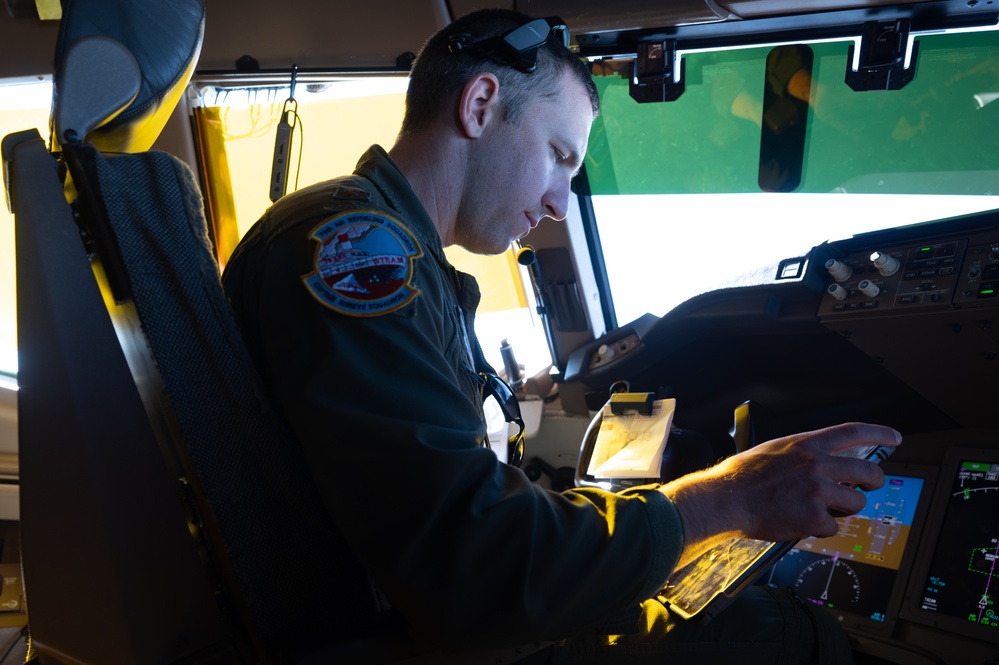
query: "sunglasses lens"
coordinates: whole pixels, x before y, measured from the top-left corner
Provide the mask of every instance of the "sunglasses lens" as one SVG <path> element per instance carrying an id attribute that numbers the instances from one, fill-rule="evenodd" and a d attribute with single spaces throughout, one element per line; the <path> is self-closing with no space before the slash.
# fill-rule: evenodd
<path id="1" fill-rule="evenodd" d="M 523 51 L 541 46 L 546 40 L 551 31 L 551 28 L 545 19 L 536 19 L 521 27 L 512 31 L 506 35 L 505 39 L 509 45 L 518 51 Z"/>
<path id="2" fill-rule="evenodd" d="M 516 423 L 519 428 L 519 433 L 508 438 L 508 464 L 519 467 L 523 460 L 525 448 L 525 426 L 521 413 L 516 395 L 506 382 L 494 374 L 480 373 L 479 376 L 482 382 L 482 392 L 483 398 L 490 396 L 495 397 L 505 419 L 509 423 Z"/>
<path id="3" fill-rule="evenodd" d="M 490 376 L 487 381 L 488 388 L 493 396 L 495 396 L 507 420 L 509 421 L 520 417 L 519 403 L 515 395 L 512 390 L 503 380 L 496 376 Z"/>
<path id="4" fill-rule="evenodd" d="M 570 32 L 566 25 L 562 24 L 552 24 L 550 20 L 551 32 L 563 45 L 567 50 L 570 46 Z"/>

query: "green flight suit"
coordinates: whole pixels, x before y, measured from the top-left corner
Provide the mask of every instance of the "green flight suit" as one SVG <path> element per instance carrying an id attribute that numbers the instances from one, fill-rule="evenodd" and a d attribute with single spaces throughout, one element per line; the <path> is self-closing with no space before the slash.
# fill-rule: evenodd
<path id="1" fill-rule="evenodd" d="M 331 553 L 331 566 L 350 566 L 371 577 L 414 636 L 428 643 L 479 648 L 566 637 L 592 629 L 637 628 L 638 605 L 658 591 L 677 562 L 683 543 L 682 525 L 673 503 L 653 488 L 636 488 L 620 494 L 591 489 L 555 493 L 541 489 L 482 445 L 485 434 L 478 383 L 473 318 L 479 295 L 474 279 L 455 270 L 445 259 L 440 236 L 400 170 L 377 145 L 362 157 L 353 175 L 309 187 L 279 200 L 247 234 L 226 267 L 223 282 L 251 351 L 277 404 L 301 442 L 320 491 L 351 551 Z M 373 598 L 339 599 L 370 612 Z"/>

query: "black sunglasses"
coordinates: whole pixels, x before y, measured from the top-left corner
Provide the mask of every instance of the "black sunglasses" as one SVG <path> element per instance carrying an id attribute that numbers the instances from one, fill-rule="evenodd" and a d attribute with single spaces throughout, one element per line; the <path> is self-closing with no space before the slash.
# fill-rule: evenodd
<path id="1" fill-rule="evenodd" d="M 495 397 L 507 423 L 517 423 L 520 432 L 508 438 L 508 456 L 507 463 L 516 467 L 520 467 L 523 461 L 525 450 L 525 426 L 515 393 L 505 381 L 495 374 L 479 372 L 478 376 L 481 383 L 480 391 L 483 399 L 490 396 Z"/>
<path id="2" fill-rule="evenodd" d="M 471 35 L 467 33 L 452 34 L 449 39 L 449 52 L 454 53 L 464 50 L 476 55 L 489 58 L 501 64 L 529 73 L 535 70 L 538 49 L 554 36 L 566 49 L 570 45 L 570 33 L 564 21 L 556 16 L 533 20 L 500 36 L 471 41 Z"/>

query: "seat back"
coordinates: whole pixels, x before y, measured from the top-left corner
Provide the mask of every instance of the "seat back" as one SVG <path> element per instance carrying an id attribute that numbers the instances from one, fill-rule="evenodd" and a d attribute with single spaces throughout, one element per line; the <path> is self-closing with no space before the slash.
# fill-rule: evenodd
<path id="1" fill-rule="evenodd" d="M 218 648 L 228 642 L 228 629 L 212 598 L 212 584 L 191 541 L 174 483 L 167 471 L 104 302 L 71 210 L 66 204 L 56 164 L 36 133 L 6 136 L 3 156 L 9 167 L 8 184 L 15 207 L 19 347 L 18 406 L 22 562 L 33 644 L 42 662 L 105 663 L 168 662 Z"/>
<path id="2" fill-rule="evenodd" d="M 271 408 L 222 292 L 196 179 L 187 166 L 167 153 L 146 152 L 190 77 L 204 31 L 204 0 L 71 0 L 65 4 L 56 57 L 53 155 L 34 130 L 4 137 L 3 155 L 8 192 L 15 214 L 19 348 L 19 425 L 22 555 L 32 643 L 42 663 L 175 663 L 298 662 L 317 653 L 373 618 L 336 602 L 343 590 L 370 594 L 377 608 L 378 594 L 353 563 L 330 560 L 330 553 L 346 551 L 305 467 L 303 456 L 280 416 Z"/>

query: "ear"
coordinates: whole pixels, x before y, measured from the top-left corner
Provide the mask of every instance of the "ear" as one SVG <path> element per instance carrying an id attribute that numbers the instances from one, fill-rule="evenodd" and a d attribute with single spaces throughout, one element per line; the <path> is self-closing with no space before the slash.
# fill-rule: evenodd
<path id="1" fill-rule="evenodd" d="M 483 132 L 487 124 L 493 119 L 499 117 L 499 82 L 494 74 L 487 72 L 481 72 L 470 78 L 466 83 L 459 99 L 458 112 L 458 120 L 466 136 L 470 138 L 478 138 Z"/>

